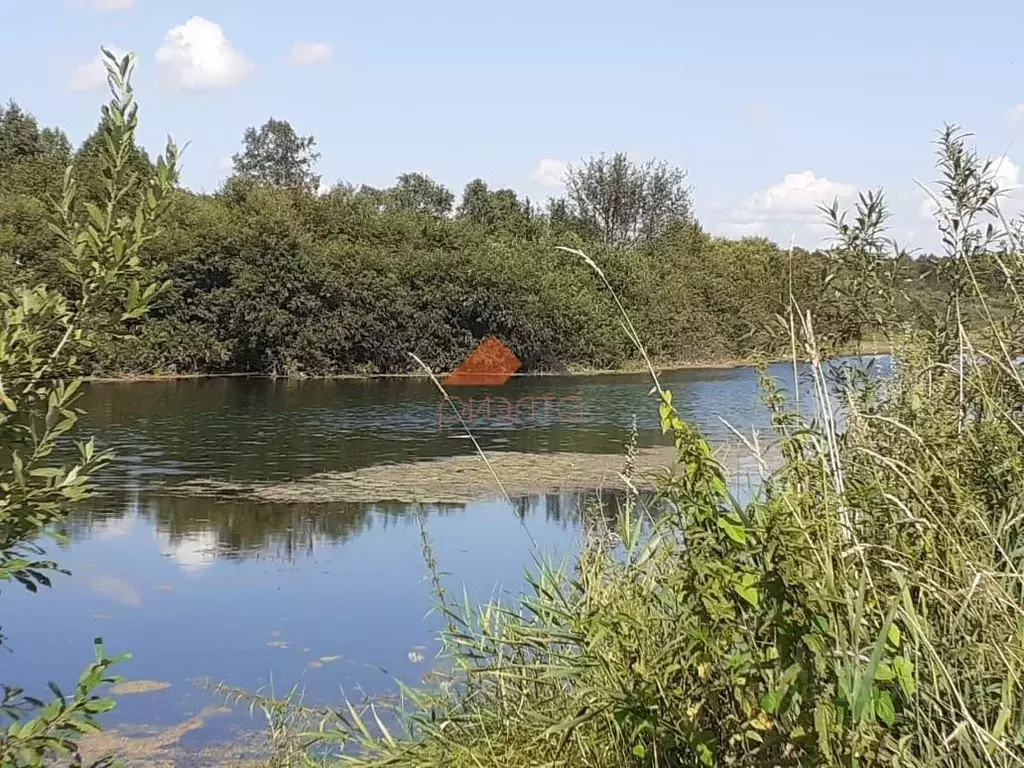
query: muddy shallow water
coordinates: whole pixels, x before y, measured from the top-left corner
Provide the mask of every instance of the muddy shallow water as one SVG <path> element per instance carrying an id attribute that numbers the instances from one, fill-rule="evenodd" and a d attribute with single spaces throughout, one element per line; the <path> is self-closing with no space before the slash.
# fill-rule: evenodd
<path id="1" fill-rule="evenodd" d="M 224 379 L 90 384 L 81 404 L 89 413 L 82 426 L 119 457 L 99 478 L 101 493 L 62 527 L 67 542 L 48 546 L 49 555 L 73 573 L 37 595 L 6 589 L 1 597 L 8 648 L 0 651 L 0 680 L 43 695 L 47 679 L 69 688 L 91 658 L 93 637 L 102 636 L 110 653 L 130 650 L 134 656 L 117 669 L 129 682 L 105 722 L 117 729 L 92 745 L 149 751 L 137 764 L 212 765 L 221 757 L 241 760 L 258 743 L 262 720 L 212 692 L 215 683 L 280 694 L 299 684 L 311 706 L 393 691 L 396 679 L 417 684 L 434 664 L 437 628 L 421 552 L 421 520 L 449 586 L 477 601 L 518 592 L 533 557 L 569 558 L 589 515 L 614 517 L 626 446 L 635 416 L 641 469 L 646 472 L 670 465 L 672 458 L 643 375 L 513 379 L 500 387 L 460 388 L 456 398 L 512 502 L 504 501 L 493 476 L 428 382 L 416 379 L 303 381 Z M 745 433 L 768 426 L 754 372 L 747 368 L 667 372 L 663 380 L 686 418 L 702 427 L 739 484 L 758 470 L 719 417 Z M 782 364 L 772 370 L 792 387 L 792 369 Z"/>

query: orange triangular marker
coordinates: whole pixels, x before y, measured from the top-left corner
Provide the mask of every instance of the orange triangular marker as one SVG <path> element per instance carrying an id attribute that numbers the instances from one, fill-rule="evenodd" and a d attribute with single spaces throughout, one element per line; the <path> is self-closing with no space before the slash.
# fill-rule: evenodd
<path id="1" fill-rule="evenodd" d="M 449 386 L 470 385 L 501 385 L 521 367 L 521 362 L 504 343 L 493 336 L 487 336 L 457 368 L 445 377 L 444 384 Z"/>

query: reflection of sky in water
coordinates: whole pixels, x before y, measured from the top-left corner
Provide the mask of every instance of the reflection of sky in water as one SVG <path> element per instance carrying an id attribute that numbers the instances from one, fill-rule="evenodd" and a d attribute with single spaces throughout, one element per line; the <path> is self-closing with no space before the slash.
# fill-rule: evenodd
<path id="1" fill-rule="evenodd" d="M 100 477 L 104 493 L 67 522 L 70 544 L 50 547 L 50 555 L 74 574 L 35 596 L 10 588 L 3 593 L 3 626 L 12 654 L 0 650 L 0 674 L 38 694 L 50 678 L 69 688 L 91 656 L 91 638 L 103 635 L 111 652 L 129 649 L 136 655 L 119 670 L 128 678 L 170 682 L 169 690 L 122 698 L 109 721 L 172 725 L 218 700 L 189 681 L 203 677 L 252 690 L 273 682 L 278 694 L 301 682 L 309 703 L 336 703 L 340 688 L 355 696 L 393 690 L 395 677 L 415 684 L 430 667 L 436 647 L 437 616 L 425 616 L 432 604 L 421 547 L 419 524 L 409 505 L 272 505 L 162 495 L 162 485 L 191 477 L 268 480 L 301 477 L 314 472 L 472 452 L 472 445 L 449 430 L 438 430 L 436 390 L 417 380 L 282 382 L 223 380 L 94 385 L 81 404 L 89 413 L 84 426 L 120 454 L 117 463 Z M 582 510 L 577 497 L 542 496 L 520 502 L 514 512 L 499 502 L 425 509 L 426 528 L 450 590 L 458 596 L 464 584 L 472 602 L 521 589 L 523 568 L 532 562 L 530 535 L 539 542 L 541 553 L 563 558 L 577 541 Z M 635 413 L 645 445 L 660 442 L 656 409 L 643 376 L 515 379 L 500 390 L 506 397 L 579 396 L 585 404 L 584 420 L 571 423 L 477 424 L 473 430 L 488 450 L 620 452 Z M 756 374 L 748 369 L 671 372 L 662 378 L 684 414 L 717 442 L 730 439 L 720 416 L 742 431 L 766 428 L 768 415 L 759 404 Z M 231 717 L 214 719 L 186 740 L 195 746 L 228 737 L 233 727 L 261 727 L 240 710 Z M 791 386 L 793 370 L 784 364 L 772 372 Z"/>

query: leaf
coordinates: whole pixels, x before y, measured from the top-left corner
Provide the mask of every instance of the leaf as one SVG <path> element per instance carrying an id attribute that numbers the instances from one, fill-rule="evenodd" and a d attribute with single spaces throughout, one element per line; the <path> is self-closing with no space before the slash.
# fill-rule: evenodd
<path id="1" fill-rule="evenodd" d="M 898 683 L 901 689 L 906 696 L 913 696 L 917 689 L 914 677 L 914 666 L 912 662 L 901 656 L 894 657 L 892 666 Z"/>
<path id="2" fill-rule="evenodd" d="M 894 622 L 889 628 L 887 635 L 887 639 L 894 647 L 899 648 L 901 640 L 901 634 L 897 625 Z"/>
<path id="3" fill-rule="evenodd" d="M 743 574 L 738 581 L 733 584 L 734 591 L 742 598 L 756 608 L 759 603 L 759 593 L 756 587 L 757 577 L 752 574 Z"/>
<path id="4" fill-rule="evenodd" d="M 642 744 L 636 744 L 632 749 L 632 754 L 637 757 L 643 759 L 646 755 L 646 747 Z"/>
<path id="5" fill-rule="evenodd" d="M 894 679 L 895 674 L 891 666 L 884 662 L 879 663 L 879 664 L 875 674 L 875 681 L 886 682 Z"/>
<path id="6" fill-rule="evenodd" d="M 732 540 L 740 544 L 746 544 L 746 533 L 742 521 L 737 515 L 732 513 L 725 515 L 720 515 L 717 519 L 717 523 Z"/>
<path id="7" fill-rule="evenodd" d="M 885 620 L 876 640 L 866 668 L 863 674 L 859 676 L 856 682 L 853 699 L 853 709 L 852 714 L 855 721 L 865 717 L 867 705 L 871 700 L 871 693 L 874 689 L 874 681 L 884 651 L 885 641 L 888 631 L 894 620 L 898 607 L 898 603 L 894 601 L 886 616 Z"/>
<path id="8" fill-rule="evenodd" d="M 873 695 L 875 715 L 886 725 L 892 727 L 895 721 L 895 707 L 892 698 L 888 691 L 881 690 L 881 691 L 876 690 Z"/>

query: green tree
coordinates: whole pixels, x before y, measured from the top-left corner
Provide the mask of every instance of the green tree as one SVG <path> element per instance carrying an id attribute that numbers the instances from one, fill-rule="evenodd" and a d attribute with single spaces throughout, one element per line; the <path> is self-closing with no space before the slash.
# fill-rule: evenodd
<path id="1" fill-rule="evenodd" d="M 312 172 L 321 155 L 314 150 L 315 141 L 313 136 L 299 136 L 289 122 L 271 117 L 264 125 L 257 129 L 252 127 L 246 129 L 243 139 L 243 151 L 233 156 L 234 173 L 236 177 L 283 189 L 294 189 L 313 194 L 319 187 L 320 177 Z"/>
<path id="2" fill-rule="evenodd" d="M 41 198 L 59 191 L 61 176 L 70 159 L 70 144 L 65 134 L 58 129 L 45 128 L 40 129 L 35 118 L 12 101 L 5 107 L 0 106 L 0 193 L 17 193 Z"/>
<path id="3" fill-rule="evenodd" d="M 417 173 L 407 173 L 399 176 L 395 185 L 386 192 L 384 205 L 386 210 L 396 212 L 409 212 L 422 213 L 438 217 L 445 217 L 451 213 L 454 202 L 454 194 L 449 190 L 425 174 Z"/>
<path id="4" fill-rule="evenodd" d="M 101 339 L 113 321 L 120 324 L 145 315 L 161 286 L 140 284 L 141 251 L 156 235 L 168 201 L 177 167 L 177 150 L 171 141 L 148 180 L 131 170 L 137 115 L 130 79 L 134 60 L 130 56 L 119 62 L 106 51 L 112 99 L 103 109 L 104 132 L 98 153 L 99 175 L 107 194 L 96 201 L 79 201 L 80 190 L 72 168 L 66 172 L 53 223 L 65 250 L 59 262 L 74 290 L 64 294 L 43 284 L 0 292 L 0 582 L 17 582 L 33 593 L 50 584 L 48 573 L 58 568 L 36 542 L 48 527 L 65 519 L 70 507 L 90 495 L 90 474 L 110 459 L 90 442 L 77 442 L 78 458 L 70 465 L 57 463 L 53 451 L 72 437 L 78 416 L 74 403 L 82 382 L 78 375 L 82 353 Z M 0 765 L 7 767 L 54 765 L 61 756 L 80 766 L 76 736 L 100 729 L 95 717 L 115 706 L 113 700 L 97 695 L 96 688 L 115 681 L 108 669 L 119 660 L 107 658 L 98 639 L 96 661 L 85 670 L 70 697 L 52 686 L 58 698 L 47 704 L 25 695 L 18 687 L 3 684 L 0 713 L 9 723 L 0 734 Z M 130 198 L 139 200 L 130 215 L 120 215 L 118 203 Z M 115 301 L 118 307 L 115 318 L 108 315 Z"/>
<path id="5" fill-rule="evenodd" d="M 580 166 L 570 166 L 566 172 L 567 210 L 584 229 L 584 233 L 597 237 L 603 244 L 618 248 L 626 248 L 640 245 L 662 235 L 673 226 L 692 221 L 691 191 L 685 183 L 686 171 L 652 159 L 642 164 L 631 162 L 624 152 L 609 157 L 604 154 L 584 160 Z"/>
<path id="6" fill-rule="evenodd" d="M 519 231 L 531 221 L 532 212 L 528 201 L 521 201 L 513 189 L 491 190 L 483 179 L 475 179 L 466 186 L 457 213 L 459 218 L 484 227 Z"/>

